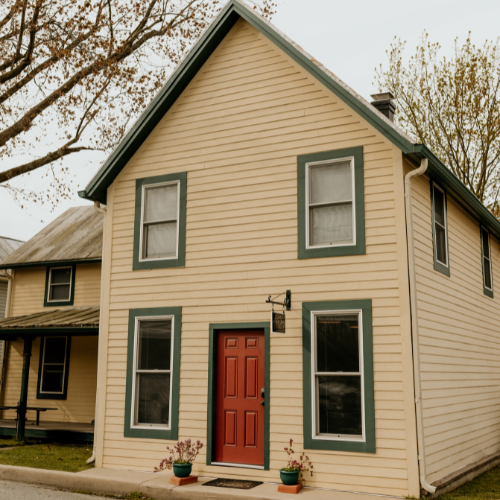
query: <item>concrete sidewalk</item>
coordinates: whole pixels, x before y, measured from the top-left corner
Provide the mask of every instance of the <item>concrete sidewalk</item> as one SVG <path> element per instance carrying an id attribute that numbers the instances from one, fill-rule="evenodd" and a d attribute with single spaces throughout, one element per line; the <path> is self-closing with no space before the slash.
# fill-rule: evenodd
<path id="1" fill-rule="evenodd" d="M 177 487 L 168 482 L 170 474 L 141 472 L 107 469 L 90 469 L 82 472 L 76 473 L 12 466 L 0 465 L 0 479 L 62 488 L 82 492 L 109 493 L 117 495 L 127 494 L 135 491 L 143 493 L 157 500 L 169 499 L 180 500 L 207 500 L 211 499 L 234 500 L 281 500 L 292 499 L 296 497 L 313 500 L 380 500 L 384 498 L 397 498 L 373 495 L 308 488 L 303 488 L 298 495 L 293 495 L 277 492 L 278 483 L 265 483 L 249 490 L 202 486 L 206 482 L 214 478 L 199 478 L 198 483 Z"/>

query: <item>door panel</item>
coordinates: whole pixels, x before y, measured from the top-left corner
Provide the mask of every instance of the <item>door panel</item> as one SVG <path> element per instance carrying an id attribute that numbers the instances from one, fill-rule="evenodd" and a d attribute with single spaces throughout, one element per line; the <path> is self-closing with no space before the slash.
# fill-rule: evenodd
<path id="1" fill-rule="evenodd" d="M 216 415 L 215 436 L 215 462 L 242 464 L 264 465 L 264 436 L 265 414 L 264 407 L 260 402 L 265 400 L 261 395 L 261 390 L 265 385 L 264 333 L 260 330 L 238 330 L 218 333 L 217 346 Z"/>

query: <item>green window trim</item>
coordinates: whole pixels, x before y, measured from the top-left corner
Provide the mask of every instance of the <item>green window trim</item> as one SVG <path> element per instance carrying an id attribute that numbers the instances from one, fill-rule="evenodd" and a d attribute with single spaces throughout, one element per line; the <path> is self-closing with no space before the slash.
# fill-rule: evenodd
<path id="1" fill-rule="evenodd" d="M 136 181 L 135 211 L 134 228 L 133 269 L 134 270 L 159 269 L 164 268 L 181 267 L 185 267 L 186 231 L 186 213 L 187 191 L 187 172 L 183 172 L 138 179 Z M 177 258 L 173 258 L 152 260 L 141 260 L 141 224 L 143 187 L 163 183 L 176 181 L 180 182 L 179 200 L 178 239 L 177 246 Z"/>
<path id="2" fill-rule="evenodd" d="M 43 357 L 44 351 L 45 337 L 42 336 L 40 342 L 39 364 L 37 382 L 37 399 L 63 400 L 67 399 L 68 382 L 69 372 L 69 364 L 71 352 L 71 336 L 67 336 L 65 363 L 65 368 L 63 384 L 63 391 L 61 394 L 45 393 L 41 393 L 41 380 L 43 368 Z"/>
<path id="3" fill-rule="evenodd" d="M 206 465 L 212 465 L 215 448 L 213 441 L 215 433 L 216 405 L 216 392 L 217 370 L 216 358 L 217 352 L 217 332 L 225 330 L 252 329 L 263 329 L 265 340 L 265 416 L 264 439 L 264 470 L 269 470 L 270 466 L 269 460 L 270 454 L 270 322 L 257 322 L 253 323 L 233 323 L 209 324 L 209 359 L 208 382 L 207 434 L 207 442 Z M 244 463 L 240 467 L 245 468 Z"/>
<path id="4" fill-rule="evenodd" d="M 374 385 L 373 362 L 372 300 L 348 300 L 343 301 L 309 302 L 302 304 L 303 320 L 303 415 L 304 449 L 330 450 L 339 451 L 371 453 L 376 453 L 375 430 Z M 311 320 L 312 312 L 331 311 L 349 311 L 351 310 L 362 311 L 363 341 L 363 365 L 365 441 L 356 441 L 313 438 L 312 408 L 314 395 L 312 389 L 312 335 Z"/>
<path id="5" fill-rule="evenodd" d="M 493 299 L 494 298 L 493 287 L 494 286 L 493 281 L 493 268 L 491 258 L 491 240 L 490 233 L 484 226 L 480 226 L 480 233 L 481 255 L 482 269 L 483 287 L 483 291 L 485 295 Z M 483 241 L 483 230 L 488 236 L 489 255 L 487 258 L 489 261 L 491 281 L 491 289 L 487 288 L 485 282 L 486 279 L 485 274 L 485 255 Z"/>
<path id="6" fill-rule="evenodd" d="M 147 308 L 133 309 L 129 310 L 128 338 L 127 349 L 127 363 L 126 386 L 125 404 L 124 437 L 178 440 L 179 403 L 180 383 L 180 363 L 181 343 L 182 321 L 182 307 L 163 307 L 161 308 Z M 135 337 L 136 319 L 143 317 L 161 317 L 164 316 L 174 316 L 173 343 L 172 349 L 174 362 L 171 371 L 171 420 L 169 429 L 155 428 L 148 429 L 140 428 L 134 428 L 131 426 L 132 418 L 132 391 L 134 372 L 134 355 Z"/>
<path id="7" fill-rule="evenodd" d="M 448 277 L 450 277 L 450 264 L 449 247 L 448 232 L 447 209 L 447 196 L 446 191 L 433 181 L 432 180 L 430 184 L 431 192 L 431 201 L 432 223 L 433 247 L 433 255 L 434 269 Z M 443 193 L 444 199 L 445 221 L 446 249 L 448 265 L 447 266 L 437 260 L 436 230 L 435 229 L 435 201 L 434 190 L 439 189 Z"/>
<path id="8" fill-rule="evenodd" d="M 46 271 L 45 293 L 44 298 L 44 307 L 52 307 L 73 306 L 74 302 L 74 294 L 76 275 L 76 264 L 72 264 L 70 265 L 59 265 L 47 266 Z M 48 301 L 49 287 L 50 273 L 50 269 L 65 268 L 69 266 L 72 270 L 71 274 L 70 293 L 70 299 L 66 301 Z"/>
<path id="9" fill-rule="evenodd" d="M 366 253 L 365 242 L 365 220 L 364 197 L 364 179 L 363 146 L 297 156 L 297 196 L 298 204 L 297 208 L 298 226 L 298 259 L 351 255 L 361 255 Z M 307 222 L 308 212 L 306 191 L 308 187 L 306 183 L 306 170 L 309 163 L 322 162 L 330 160 L 339 160 L 346 158 L 354 158 L 354 192 L 355 200 L 354 204 L 355 216 L 355 244 L 324 247 L 307 247 Z"/>

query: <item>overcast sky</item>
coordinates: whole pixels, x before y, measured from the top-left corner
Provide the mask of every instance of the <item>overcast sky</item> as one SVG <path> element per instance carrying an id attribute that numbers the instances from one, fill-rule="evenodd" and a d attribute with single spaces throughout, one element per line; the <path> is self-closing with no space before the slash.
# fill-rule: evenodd
<path id="1" fill-rule="evenodd" d="M 378 90 L 372 86 L 376 66 L 386 63 L 386 52 L 395 35 L 407 41 L 407 53 L 413 52 L 424 29 L 430 34 L 431 40 L 440 42 L 443 48 L 443 54 L 452 54 L 455 37 L 463 41 L 471 30 L 474 44 L 482 45 L 486 39 L 495 40 L 500 36 L 500 0 L 422 0 L 418 2 L 406 0 L 373 1 L 367 0 L 342 1 L 330 0 L 279 0 L 279 10 L 273 21 L 281 30 L 360 94 L 369 99 L 370 94 Z M 75 192 L 72 200 L 61 203 L 53 213 L 47 208 L 30 205 L 21 208 L 0 188 L 0 235 L 23 240 L 27 240 L 55 218 L 70 207 L 85 204 L 77 195 L 77 189 L 83 189 L 94 173 L 107 157 L 101 153 L 92 152 L 68 157 L 67 162 L 75 176 Z M 32 188 L 45 185 L 48 181 L 40 172 L 32 174 L 26 184 Z"/>

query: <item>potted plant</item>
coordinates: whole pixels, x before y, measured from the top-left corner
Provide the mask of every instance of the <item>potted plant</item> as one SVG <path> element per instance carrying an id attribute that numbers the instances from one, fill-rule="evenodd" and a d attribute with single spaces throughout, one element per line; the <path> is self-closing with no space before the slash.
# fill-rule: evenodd
<path id="1" fill-rule="evenodd" d="M 295 460 L 293 457 L 294 450 L 292 448 L 293 440 L 290 438 L 290 446 L 284 448 L 288 456 L 288 465 L 280 470 L 280 477 L 283 484 L 291 486 L 296 484 L 300 481 L 304 481 L 303 472 L 309 471 L 312 478 L 313 475 L 313 467 L 312 463 L 303 451 L 300 455 L 299 460 Z"/>
<path id="2" fill-rule="evenodd" d="M 173 472 L 176 477 L 183 478 L 189 477 L 191 473 L 193 463 L 199 453 L 200 449 L 203 447 L 203 443 L 198 440 L 193 446 L 190 438 L 184 441 L 180 441 L 171 449 L 168 445 L 166 449 L 170 452 L 170 456 L 161 461 L 159 467 L 155 467 L 155 472 L 173 469 Z"/>

